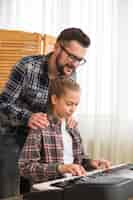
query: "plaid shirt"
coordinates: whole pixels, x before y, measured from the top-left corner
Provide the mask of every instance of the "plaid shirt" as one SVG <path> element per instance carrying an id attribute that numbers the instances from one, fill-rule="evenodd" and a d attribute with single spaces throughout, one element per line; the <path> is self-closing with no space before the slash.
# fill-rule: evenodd
<path id="1" fill-rule="evenodd" d="M 20 156 L 19 162 L 20 174 L 25 177 L 31 180 L 32 183 L 47 181 L 52 179 L 56 179 L 62 176 L 58 173 L 57 168 L 59 164 L 63 163 L 63 142 L 61 130 L 61 122 L 56 119 L 56 121 L 54 117 L 50 116 L 49 118 L 50 124 L 47 128 L 43 129 L 33 130 L 31 130 L 27 137 L 27 139 Z M 67 128 L 68 133 L 71 135 L 72 139 L 73 149 L 74 163 L 81 164 L 84 157 L 83 147 L 82 144 L 80 135 L 77 129 L 74 128 L 72 129 Z"/>
<path id="2" fill-rule="evenodd" d="M 40 56 L 32 56 L 26 57 L 21 60 L 14 67 L 10 76 L 10 78 L 6 85 L 5 89 L 4 90 L 0 96 L 0 111 L 4 111 L 10 118 L 10 122 L 12 122 L 12 118 L 17 118 L 15 119 L 20 120 L 21 124 L 26 123 L 32 113 L 46 110 L 46 105 L 48 93 L 48 86 L 49 82 L 48 73 L 48 56 L 44 56 L 38 55 Z"/>
<path id="3" fill-rule="evenodd" d="M 21 126 L 27 126 L 27 122 L 32 113 L 40 112 L 44 112 L 44 114 L 47 110 L 47 106 L 48 88 L 49 83 L 48 70 L 48 60 L 52 53 L 51 53 L 46 56 L 42 55 L 30 56 L 23 58 L 17 63 L 16 64 L 13 69 L 9 79 L 4 90 L 0 95 L 0 116 L 1 118 L 0 127 L 4 126 L 3 127 L 5 128 L 2 128 L 3 135 L 13 131 L 10 127 L 17 127 L 17 129 Z M 75 74 L 71 75 L 74 79 Z M 13 132 L 16 132 L 14 133 L 15 135 L 18 131 L 18 130 Z"/>

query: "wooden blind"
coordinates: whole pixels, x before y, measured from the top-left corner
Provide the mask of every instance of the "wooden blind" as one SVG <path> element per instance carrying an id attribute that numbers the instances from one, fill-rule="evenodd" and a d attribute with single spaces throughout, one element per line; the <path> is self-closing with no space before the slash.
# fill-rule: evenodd
<path id="1" fill-rule="evenodd" d="M 42 38 L 43 42 L 43 48 L 42 53 L 45 54 L 46 54 L 52 51 L 54 47 L 55 41 L 56 43 L 56 38 L 52 36 L 48 35 L 45 34 Z"/>
<path id="2" fill-rule="evenodd" d="M 6 82 L 12 67 L 19 59 L 25 56 L 30 55 L 41 54 L 42 38 L 42 37 L 40 34 L 36 33 L 32 33 L 20 31 L 1 30 L 0 31 L 0 92 L 4 86 L 5 82 Z"/>
<path id="3" fill-rule="evenodd" d="M 42 54 L 46 54 L 50 52 L 53 48 L 56 41 L 56 38 L 52 36 L 48 35 L 42 35 L 38 33 L 33 33 L 20 31 L 4 30 L 0 30 L 0 92 L 1 92 L 8 78 L 13 65 L 21 58 L 25 56 L 32 55 Z"/>

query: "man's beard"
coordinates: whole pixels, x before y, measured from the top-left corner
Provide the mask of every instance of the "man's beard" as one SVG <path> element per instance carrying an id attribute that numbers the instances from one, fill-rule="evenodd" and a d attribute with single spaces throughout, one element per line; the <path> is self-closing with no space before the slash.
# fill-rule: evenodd
<path id="1" fill-rule="evenodd" d="M 56 68 L 59 76 L 71 76 L 75 71 L 75 67 L 71 65 L 71 66 L 67 64 L 63 65 L 62 65 L 59 63 L 60 55 L 56 58 Z"/>
<path id="2" fill-rule="evenodd" d="M 56 67 L 58 75 L 61 75 L 59 76 L 64 75 L 65 75 L 64 70 L 64 65 L 60 65 L 58 61 L 58 58 L 56 58 Z"/>

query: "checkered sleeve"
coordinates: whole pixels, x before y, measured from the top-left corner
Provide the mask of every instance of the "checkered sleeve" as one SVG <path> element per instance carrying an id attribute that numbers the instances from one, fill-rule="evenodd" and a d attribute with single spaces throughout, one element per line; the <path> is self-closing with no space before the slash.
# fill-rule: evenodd
<path id="1" fill-rule="evenodd" d="M 31 130 L 27 137 L 27 139 L 24 146 L 19 159 L 19 168 L 21 176 L 22 176 L 29 179 L 31 182 L 32 183 L 42 182 L 57 178 L 60 176 L 58 172 L 57 171 L 58 163 L 54 162 L 50 163 L 52 162 L 46 163 L 45 160 L 45 156 L 43 159 L 42 151 L 43 147 L 42 142 L 43 144 L 42 139 L 43 137 L 41 133 L 41 130 L 37 129 L 39 130 Z"/>
<path id="2" fill-rule="evenodd" d="M 32 113 L 28 110 L 24 108 L 18 107 L 15 103 L 21 92 L 24 82 L 25 77 L 26 75 L 26 71 L 25 64 L 22 58 L 22 60 L 15 65 L 10 75 L 10 77 L 4 89 L 4 90 L 0 96 L 0 111 L 3 111 L 3 113 L 7 113 L 8 117 L 9 117 L 11 122 L 14 120 L 17 119 L 19 124 L 20 123 L 25 124 L 29 118 L 31 114 Z M 13 120 L 12 119 L 13 117 Z"/>
<path id="3" fill-rule="evenodd" d="M 76 148 L 74 148 L 76 153 L 75 152 L 76 157 L 75 155 L 75 161 L 76 163 L 80 163 L 87 171 L 94 169 L 91 165 L 91 158 L 90 160 L 89 155 L 87 155 L 84 151 L 83 142 L 78 128 L 74 128 L 73 130 L 72 128 L 73 135 L 75 135 L 76 143 L 74 143 L 74 147 Z"/>

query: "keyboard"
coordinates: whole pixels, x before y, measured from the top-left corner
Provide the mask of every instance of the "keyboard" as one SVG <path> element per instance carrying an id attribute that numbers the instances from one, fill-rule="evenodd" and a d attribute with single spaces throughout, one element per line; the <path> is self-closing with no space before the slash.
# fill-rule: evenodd
<path id="1" fill-rule="evenodd" d="M 72 187 L 75 185 L 85 185 L 85 184 L 89 185 L 93 184 L 91 185 L 101 185 L 99 184 L 106 185 L 104 184 L 108 185 L 112 185 L 119 184 L 123 182 L 123 179 L 125 182 L 125 178 L 112 176 L 107 175 L 103 174 L 105 175 L 98 174 L 100 175 L 96 174 L 98 175 L 89 176 L 85 176 L 78 178 L 77 178 L 70 180 L 63 181 L 51 184 L 51 186 L 57 187 L 61 188 Z"/>

